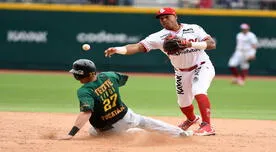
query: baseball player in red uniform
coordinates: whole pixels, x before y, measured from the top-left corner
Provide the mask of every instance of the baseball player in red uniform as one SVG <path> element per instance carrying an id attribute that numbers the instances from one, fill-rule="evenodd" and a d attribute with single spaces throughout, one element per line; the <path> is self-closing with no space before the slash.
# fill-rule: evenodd
<path id="1" fill-rule="evenodd" d="M 162 8 L 156 13 L 156 17 L 160 22 L 164 29 L 150 35 L 136 44 L 129 44 L 124 46 L 108 48 L 105 52 L 105 56 L 110 57 L 114 54 L 131 55 L 140 52 L 149 52 L 150 50 L 159 49 L 168 56 L 175 70 L 176 93 L 178 98 L 177 101 L 183 114 L 188 118 L 178 126 L 184 130 L 187 130 L 192 124 L 201 123 L 198 129 L 194 131 L 194 134 L 201 136 L 215 135 L 215 131 L 211 125 L 210 116 L 210 102 L 207 95 L 207 91 L 215 74 L 214 68 L 208 56 L 204 50 L 211 50 L 216 48 L 216 44 L 210 35 L 205 32 L 203 28 L 198 25 L 194 24 L 178 23 L 176 13 L 173 8 Z M 176 52 L 177 53 L 170 54 L 166 52 L 163 47 L 164 40 L 170 35 L 174 35 L 181 38 L 187 47 Z M 202 118 L 202 123 L 200 116 L 195 115 L 194 111 L 193 102 L 194 98 L 196 99 Z"/>
<path id="2" fill-rule="evenodd" d="M 252 32 L 250 31 L 250 27 L 248 24 L 244 23 L 240 25 L 241 32 L 238 33 L 236 37 L 236 49 L 229 61 L 228 65 L 231 71 L 234 78 L 232 82 L 233 84 L 244 85 L 246 76 L 247 76 L 249 67 L 250 67 L 250 61 L 255 60 L 256 56 L 256 52 L 257 46 L 258 41 L 256 35 Z M 241 70 L 239 73 L 238 69 L 238 66 L 240 66 Z"/>

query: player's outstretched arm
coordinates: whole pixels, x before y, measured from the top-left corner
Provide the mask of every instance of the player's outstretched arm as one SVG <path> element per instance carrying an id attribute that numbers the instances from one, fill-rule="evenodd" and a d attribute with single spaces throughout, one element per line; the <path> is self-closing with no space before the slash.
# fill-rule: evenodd
<path id="1" fill-rule="evenodd" d="M 91 117 L 92 113 L 93 112 L 87 111 L 89 112 L 80 112 L 74 124 L 74 125 L 69 133 L 63 137 L 59 138 L 59 140 L 68 140 L 72 139 L 75 134 L 82 128 L 89 119 Z"/>
<path id="2" fill-rule="evenodd" d="M 130 55 L 140 52 L 144 52 L 146 51 L 143 45 L 139 43 L 135 43 L 137 44 L 129 44 L 124 46 L 118 47 L 114 47 L 108 48 L 108 49 L 104 51 L 105 55 L 105 57 L 110 57 L 114 54 Z"/>

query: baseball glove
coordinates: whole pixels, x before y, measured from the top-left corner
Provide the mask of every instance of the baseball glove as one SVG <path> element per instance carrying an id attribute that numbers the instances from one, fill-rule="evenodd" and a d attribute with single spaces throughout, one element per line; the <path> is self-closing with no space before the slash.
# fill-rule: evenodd
<path id="1" fill-rule="evenodd" d="M 163 46 L 164 51 L 168 54 L 175 54 L 181 50 L 186 48 L 188 47 L 187 42 L 186 40 L 182 40 L 182 39 L 176 36 L 175 36 L 170 35 L 166 37 L 164 41 Z"/>

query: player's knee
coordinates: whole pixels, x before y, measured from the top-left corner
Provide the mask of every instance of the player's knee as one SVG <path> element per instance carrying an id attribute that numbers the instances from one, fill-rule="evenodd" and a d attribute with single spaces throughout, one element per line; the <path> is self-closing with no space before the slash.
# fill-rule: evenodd
<path id="1" fill-rule="evenodd" d="M 192 88 L 194 89 L 192 90 L 193 96 L 195 96 L 199 94 L 207 94 L 207 91 L 206 93 L 205 89 Z"/>

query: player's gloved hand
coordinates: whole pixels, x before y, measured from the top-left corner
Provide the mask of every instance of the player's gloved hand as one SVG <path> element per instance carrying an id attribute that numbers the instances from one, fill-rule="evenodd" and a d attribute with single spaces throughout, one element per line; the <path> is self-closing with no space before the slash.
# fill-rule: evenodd
<path id="1" fill-rule="evenodd" d="M 105 57 L 110 57 L 114 54 L 115 54 L 117 49 L 113 47 L 109 48 L 108 49 L 104 51 L 105 55 Z"/>
<path id="2" fill-rule="evenodd" d="M 168 35 L 164 40 L 163 47 L 164 51 L 168 54 L 171 55 L 169 54 L 174 54 L 179 51 L 186 48 L 191 47 L 191 43 L 188 41 L 182 39 L 176 36 L 170 35 Z"/>

